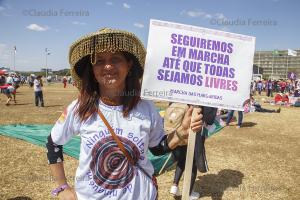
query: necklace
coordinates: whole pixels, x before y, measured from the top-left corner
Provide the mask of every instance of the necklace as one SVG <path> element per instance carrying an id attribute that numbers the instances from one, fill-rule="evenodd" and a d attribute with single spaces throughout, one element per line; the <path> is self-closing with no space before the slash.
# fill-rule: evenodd
<path id="1" fill-rule="evenodd" d="M 107 97 L 100 97 L 101 101 L 105 104 L 112 106 L 117 106 L 121 104 L 119 104 Z"/>

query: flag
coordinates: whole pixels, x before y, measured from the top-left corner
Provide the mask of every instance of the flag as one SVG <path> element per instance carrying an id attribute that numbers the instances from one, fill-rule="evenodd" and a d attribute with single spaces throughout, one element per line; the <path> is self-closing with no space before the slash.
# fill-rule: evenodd
<path id="1" fill-rule="evenodd" d="M 288 55 L 293 56 L 297 56 L 297 51 L 296 51 L 289 49 L 288 50 Z"/>
<path id="2" fill-rule="evenodd" d="M 279 54 L 278 50 L 273 50 L 272 54 L 275 55 L 279 55 Z"/>
<path id="3" fill-rule="evenodd" d="M 50 53 L 48 48 L 45 48 L 45 51 L 46 55 L 50 55 L 52 53 Z"/>
<path id="4" fill-rule="evenodd" d="M 14 52 L 16 55 L 17 50 L 15 45 L 14 48 Z"/>

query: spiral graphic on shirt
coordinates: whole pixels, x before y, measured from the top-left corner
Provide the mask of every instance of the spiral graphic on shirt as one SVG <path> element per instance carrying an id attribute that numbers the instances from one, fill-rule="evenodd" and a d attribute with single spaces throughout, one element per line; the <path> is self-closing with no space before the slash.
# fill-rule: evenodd
<path id="1" fill-rule="evenodd" d="M 117 189 L 124 188 L 127 184 L 131 182 L 136 172 L 135 167 L 131 165 L 126 157 L 119 148 L 117 144 L 111 136 L 109 136 L 97 142 L 94 146 L 92 150 L 92 160 L 90 164 L 90 168 L 93 175 L 93 179 L 95 183 L 103 188 L 112 190 L 113 189 Z M 123 144 L 129 155 L 133 158 L 134 162 L 137 162 L 140 157 L 140 153 L 137 147 L 129 140 L 122 137 L 118 137 Z"/>

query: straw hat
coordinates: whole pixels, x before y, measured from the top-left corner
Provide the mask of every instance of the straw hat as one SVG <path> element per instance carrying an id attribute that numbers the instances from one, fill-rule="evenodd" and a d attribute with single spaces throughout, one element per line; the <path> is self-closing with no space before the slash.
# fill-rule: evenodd
<path id="1" fill-rule="evenodd" d="M 142 69 L 144 66 L 146 51 L 141 41 L 132 33 L 126 31 L 118 30 L 107 28 L 103 28 L 98 31 L 84 36 L 79 39 L 72 44 L 69 51 L 69 61 L 71 68 L 71 73 L 72 77 L 75 82 L 79 90 L 81 87 L 81 75 L 79 71 L 79 67 L 84 67 L 84 65 L 80 66 L 78 64 L 81 59 L 87 56 L 90 56 L 90 62 L 95 65 L 95 54 L 103 52 L 118 52 L 118 51 L 131 53 L 132 55 L 136 57 Z"/>

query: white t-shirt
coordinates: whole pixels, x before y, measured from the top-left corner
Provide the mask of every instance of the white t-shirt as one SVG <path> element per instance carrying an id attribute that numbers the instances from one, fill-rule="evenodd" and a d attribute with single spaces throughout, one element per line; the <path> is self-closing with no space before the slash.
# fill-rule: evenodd
<path id="1" fill-rule="evenodd" d="M 127 159 L 120 150 L 109 132 L 97 113 L 84 122 L 80 122 L 79 117 L 74 115 L 76 100 L 71 103 L 56 123 L 51 132 L 52 141 L 59 145 L 63 145 L 69 141 L 73 135 L 80 135 L 81 140 L 79 161 L 79 165 L 76 172 L 75 186 L 75 190 L 79 200 L 121 199 L 128 200 L 151 200 L 156 198 L 157 191 L 150 178 L 135 166 L 130 165 Z M 146 171 L 148 175 L 152 176 L 154 172 L 153 166 L 147 158 L 147 152 L 149 147 L 153 147 L 158 145 L 164 135 L 163 122 L 154 105 L 151 101 L 141 100 L 135 108 L 130 113 L 128 118 L 124 118 L 122 112 L 122 106 L 109 106 L 99 102 L 99 108 L 118 136 L 123 143 L 125 147 L 135 160 L 138 160 L 138 164 Z"/>
<path id="2" fill-rule="evenodd" d="M 10 76 L 8 76 L 6 80 L 6 83 L 9 84 L 13 84 L 14 82 L 12 77 Z"/>
<path id="3" fill-rule="evenodd" d="M 34 90 L 35 92 L 42 91 L 41 84 L 39 80 L 37 79 L 35 79 L 34 82 Z"/>
<path id="4" fill-rule="evenodd" d="M 14 87 L 10 85 L 10 86 L 7 87 L 7 91 L 8 89 L 10 93 L 11 93 L 15 92 L 15 88 Z"/>

